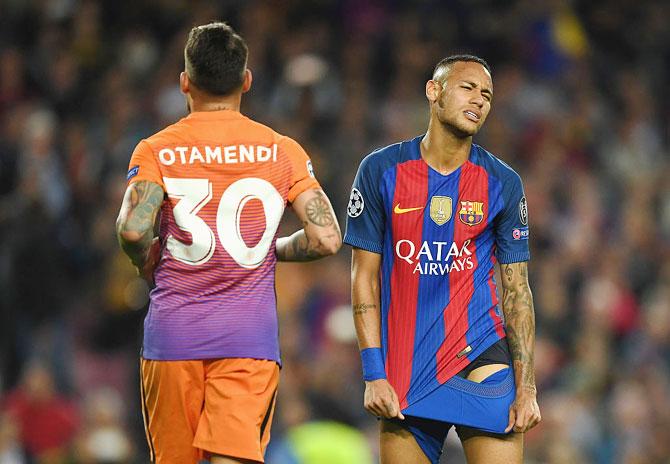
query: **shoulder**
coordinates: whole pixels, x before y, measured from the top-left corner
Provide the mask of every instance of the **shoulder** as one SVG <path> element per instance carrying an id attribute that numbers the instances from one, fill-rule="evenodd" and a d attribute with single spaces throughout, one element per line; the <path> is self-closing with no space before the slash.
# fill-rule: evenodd
<path id="1" fill-rule="evenodd" d="M 359 167 L 359 172 L 365 172 L 374 175 L 381 175 L 390 168 L 404 161 L 411 159 L 411 154 L 410 145 L 416 141 L 410 140 L 396 143 L 383 147 L 375 149 L 364 157 L 361 161 Z"/>
<path id="2" fill-rule="evenodd" d="M 297 148 L 303 151 L 304 150 L 300 143 L 291 137 L 282 133 L 267 125 L 257 121 L 245 115 L 241 115 L 241 121 L 245 131 L 257 138 L 259 142 L 268 143 L 276 143 L 279 147 L 291 149 Z"/>
<path id="3" fill-rule="evenodd" d="M 288 136 L 272 131 L 274 135 L 275 141 L 278 145 L 278 146 L 291 153 L 296 153 L 294 152 L 302 153 L 306 153 L 306 152 L 302 145 L 294 139 Z"/>
<path id="4" fill-rule="evenodd" d="M 521 183 L 521 177 L 510 165 L 479 145 L 473 144 L 476 154 L 474 161 L 476 164 L 482 167 L 493 177 L 503 184 L 514 183 Z"/>
<path id="5" fill-rule="evenodd" d="M 290 137 L 278 132 L 271 127 L 246 116 L 242 115 L 242 120 L 245 126 L 245 129 L 254 134 L 261 140 L 266 140 L 269 142 L 276 143 L 279 145 L 289 145 L 293 144 L 299 146 L 299 143 Z"/>
<path id="6" fill-rule="evenodd" d="M 153 150 L 173 144 L 178 143 L 186 138 L 185 136 L 184 119 L 178 121 L 147 137 L 141 140 L 138 145 L 146 144 L 149 148 Z"/>

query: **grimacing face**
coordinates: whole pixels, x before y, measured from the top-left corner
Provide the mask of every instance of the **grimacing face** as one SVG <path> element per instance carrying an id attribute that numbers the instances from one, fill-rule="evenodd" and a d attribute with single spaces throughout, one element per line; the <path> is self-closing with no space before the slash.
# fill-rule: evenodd
<path id="1" fill-rule="evenodd" d="M 444 68 L 436 73 L 433 80 L 429 81 L 427 88 L 427 93 L 438 121 L 461 137 L 473 136 L 480 130 L 491 108 L 491 102 L 493 95 L 493 88 L 491 76 L 483 66 L 476 62 L 456 62 L 451 64 L 449 71 Z"/>

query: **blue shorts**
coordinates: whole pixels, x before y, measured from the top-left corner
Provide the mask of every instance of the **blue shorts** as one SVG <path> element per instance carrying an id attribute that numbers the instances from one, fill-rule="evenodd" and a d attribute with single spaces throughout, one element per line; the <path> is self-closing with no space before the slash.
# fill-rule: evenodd
<path id="1" fill-rule="evenodd" d="M 480 383 L 471 381 L 456 375 L 428 395 L 402 411 L 406 418 L 404 421 L 393 420 L 394 423 L 410 431 L 423 451 L 433 464 L 438 464 L 444 441 L 451 427 L 456 426 L 457 432 L 460 426 L 468 427 L 494 434 L 503 434 L 509 419 L 509 409 L 516 396 L 513 368 L 506 368 L 490 376 Z"/>

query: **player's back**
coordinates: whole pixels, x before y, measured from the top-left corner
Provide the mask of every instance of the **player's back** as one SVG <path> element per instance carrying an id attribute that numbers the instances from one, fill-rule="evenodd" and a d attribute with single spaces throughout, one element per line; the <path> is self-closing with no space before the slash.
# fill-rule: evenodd
<path id="1" fill-rule="evenodd" d="M 309 158 L 296 142 L 234 111 L 194 112 L 193 114 L 140 143 L 134 153 L 129 176 L 160 182 L 167 194 L 161 210 L 160 237 L 164 248 L 155 275 L 156 286 L 151 293 L 151 304 L 145 323 L 144 357 L 148 359 L 198 359 L 232 357 L 279 359 L 274 281 L 276 232 L 287 201 L 291 201 L 304 190 L 319 185 L 314 178 L 306 174 L 309 170 Z"/>

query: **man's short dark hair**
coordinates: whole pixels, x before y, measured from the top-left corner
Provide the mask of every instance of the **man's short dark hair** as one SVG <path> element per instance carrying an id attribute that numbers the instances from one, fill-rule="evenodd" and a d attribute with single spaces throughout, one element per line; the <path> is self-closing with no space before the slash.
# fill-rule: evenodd
<path id="1" fill-rule="evenodd" d="M 245 42 L 230 26 L 223 22 L 215 22 L 195 27 L 189 33 L 184 52 L 186 71 L 190 80 L 201 90 L 216 96 L 228 95 L 241 86 L 244 80 L 248 54 L 248 49 Z"/>
<path id="2" fill-rule="evenodd" d="M 483 59 L 477 56 L 469 54 L 459 54 L 455 55 L 452 55 L 442 59 L 435 67 L 433 73 L 434 78 L 438 72 L 444 68 L 449 68 L 453 63 L 460 62 L 475 62 L 480 64 L 487 70 L 489 74 L 492 74 L 491 69 L 487 62 Z"/>

